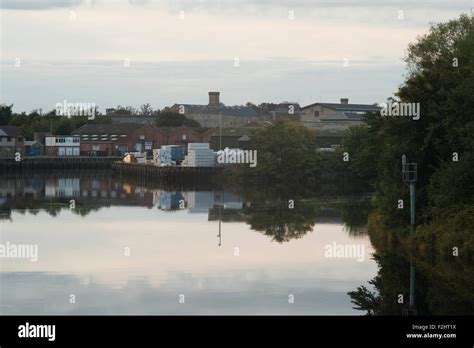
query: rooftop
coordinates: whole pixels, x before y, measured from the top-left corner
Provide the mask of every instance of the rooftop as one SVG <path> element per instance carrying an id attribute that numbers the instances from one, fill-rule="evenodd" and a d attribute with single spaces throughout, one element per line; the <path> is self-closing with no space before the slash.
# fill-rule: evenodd
<path id="1" fill-rule="evenodd" d="M 230 116 L 253 117 L 259 116 L 256 110 L 250 107 L 244 106 L 226 106 L 222 104 L 218 107 L 210 105 L 188 104 L 175 104 L 175 106 L 184 106 L 185 114 L 190 113 L 214 114 L 218 114 L 221 111 L 223 115 Z"/>
<path id="2" fill-rule="evenodd" d="M 0 136 L 16 137 L 20 135 L 21 135 L 21 130 L 15 126 L 0 126 Z"/>
<path id="3" fill-rule="evenodd" d="M 360 113 L 354 112 L 341 112 L 337 111 L 335 115 L 320 116 L 320 120 L 323 121 L 362 121 L 364 117 L 364 114 L 359 112 Z"/>
<path id="4" fill-rule="evenodd" d="M 337 111 L 349 111 L 370 112 L 376 112 L 382 110 L 380 109 L 382 108 L 377 105 L 363 104 L 355 104 L 333 103 L 321 103 L 317 102 L 319 103 L 314 103 L 303 107 L 303 109 L 317 105 L 321 105 L 321 106 L 336 110 Z"/>
<path id="5" fill-rule="evenodd" d="M 73 135 L 94 134 L 129 134 L 144 126 L 140 124 L 128 123 L 118 123 L 116 124 L 87 124 L 77 129 L 72 132 Z"/>
<path id="6" fill-rule="evenodd" d="M 25 141 L 25 146 L 32 146 L 36 145 L 43 146 L 43 144 L 42 144 L 37 141 L 33 141 L 35 140 L 31 141 Z"/>
<path id="7" fill-rule="evenodd" d="M 226 128 L 222 128 L 222 136 L 238 136 L 239 138 L 245 135 L 249 136 L 253 134 L 257 128 L 249 127 L 224 127 Z M 211 136 L 218 136 L 221 134 L 220 133 L 219 129 L 215 129 L 211 134 Z"/>

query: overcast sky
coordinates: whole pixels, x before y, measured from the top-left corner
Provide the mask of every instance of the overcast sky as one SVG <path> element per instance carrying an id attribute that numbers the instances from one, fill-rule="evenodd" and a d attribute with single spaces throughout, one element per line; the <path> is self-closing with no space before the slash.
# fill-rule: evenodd
<path id="1" fill-rule="evenodd" d="M 458 17 L 462 13 L 469 13 L 474 6 L 474 0 L 422 0 L 418 1 L 336 0 L 331 1 L 279 0 L 200 1 L 192 0 L 157 1 L 137 0 L 1 0 L 1 103 L 14 104 L 15 112 L 28 111 L 37 108 L 50 110 L 61 101 L 95 103 L 102 110 L 119 105 L 138 106 L 148 102 L 156 109 L 177 103 L 207 103 L 207 91 L 221 91 L 221 101 L 228 105 L 267 102 L 296 101 L 303 105 L 318 101 L 335 102 L 345 96 L 355 103 L 380 103 L 395 92 L 404 79 L 405 66 L 402 60 L 408 44 L 427 31 L 431 22 L 439 22 Z"/>

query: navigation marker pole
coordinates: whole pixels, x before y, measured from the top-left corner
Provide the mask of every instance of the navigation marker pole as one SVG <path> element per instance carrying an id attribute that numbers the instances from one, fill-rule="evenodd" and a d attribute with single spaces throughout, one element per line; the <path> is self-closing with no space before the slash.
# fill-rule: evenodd
<path id="1" fill-rule="evenodd" d="M 415 210 L 416 199 L 416 191 L 417 169 L 417 163 L 406 163 L 406 157 L 404 154 L 402 157 L 402 176 L 404 183 L 409 185 L 410 193 L 410 226 L 411 236 L 415 235 L 416 227 L 415 215 L 416 209 Z M 409 303 L 409 307 L 401 312 L 405 315 L 416 315 L 415 300 L 416 284 L 415 269 L 414 264 L 412 258 L 410 261 L 410 286 Z"/>
<path id="2" fill-rule="evenodd" d="M 417 163 L 406 163 L 406 157 L 404 154 L 402 157 L 402 176 L 404 183 L 409 185 L 410 193 L 410 214 L 411 234 L 413 235 L 416 229 L 415 220 L 415 215 L 416 193 L 417 169 Z"/>

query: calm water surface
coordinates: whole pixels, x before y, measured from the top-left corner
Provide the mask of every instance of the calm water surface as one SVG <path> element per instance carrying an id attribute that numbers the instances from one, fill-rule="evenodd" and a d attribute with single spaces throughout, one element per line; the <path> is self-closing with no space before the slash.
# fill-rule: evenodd
<path id="1" fill-rule="evenodd" d="M 362 233 L 354 233 L 342 222 L 344 213 L 337 203 L 319 203 L 317 214 L 308 216 L 294 208 L 295 215 L 280 218 L 282 210 L 271 205 L 256 206 L 227 191 L 168 191 L 137 186 L 108 177 L 98 178 L 69 175 L 44 178 L 4 179 L 0 180 L 1 243 L 38 245 L 38 262 L 32 262 L 28 259 L 0 258 L 0 314 L 335 314 L 365 314 L 354 309 L 348 293 L 377 275 L 377 265 L 372 257 L 373 250 L 367 236 Z M 363 246 L 363 258 L 327 258 L 325 246 L 334 244 Z M 71 199 L 77 207 L 70 210 Z M 284 214 L 294 214 L 285 207 Z"/>

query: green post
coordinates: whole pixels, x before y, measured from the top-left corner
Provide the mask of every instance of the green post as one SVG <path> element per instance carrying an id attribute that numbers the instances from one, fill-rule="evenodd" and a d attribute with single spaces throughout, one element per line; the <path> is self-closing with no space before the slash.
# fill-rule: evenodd
<path id="1" fill-rule="evenodd" d="M 411 220 L 410 218 L 411 226 L 411 235 L 414 236 L 416 228 L 415 216 L 416 192 L 416 186 L 415 182 L 410 182 L 410 208 Z M 409 303 L 409 307 L 413 312 L 415 308 L 415 294 L 416 288 L 415 273 L 415 269 L 414 264 L 412 259 L 410 265 L 410 290 Z"/>
<path id="2" fill-rule="evenodd" d="M 411 233 L 414 234 L 415 232 L 416 227 L 415 224 L 415 210 L 416 212 L 415 205 L 416 201 L 415 186 L 415 182 L 410 182 L 410 209 L 411 217 L 410 222 L 411 220 Z"/>
<path id="3" fill-rule="evenodd" d="M 416 209 L 416 190 L 417 168 L 417 163 L 407 163 L 405 154 L 402 157 L 402 177 L 405 184 L 409 184 L 410 194 L 410 216 L 411 236 L 414 236 L 416 229 L 416 221 L 415 217 Z M 409 304 L 408 309 L 403 310 L 402 313 L 410 315 L 416 315 L 415 301 L 416 289 L 416 274 L 415 267 L 412 257 L 410 263 L 410 273 L 409 296 Z"/>

